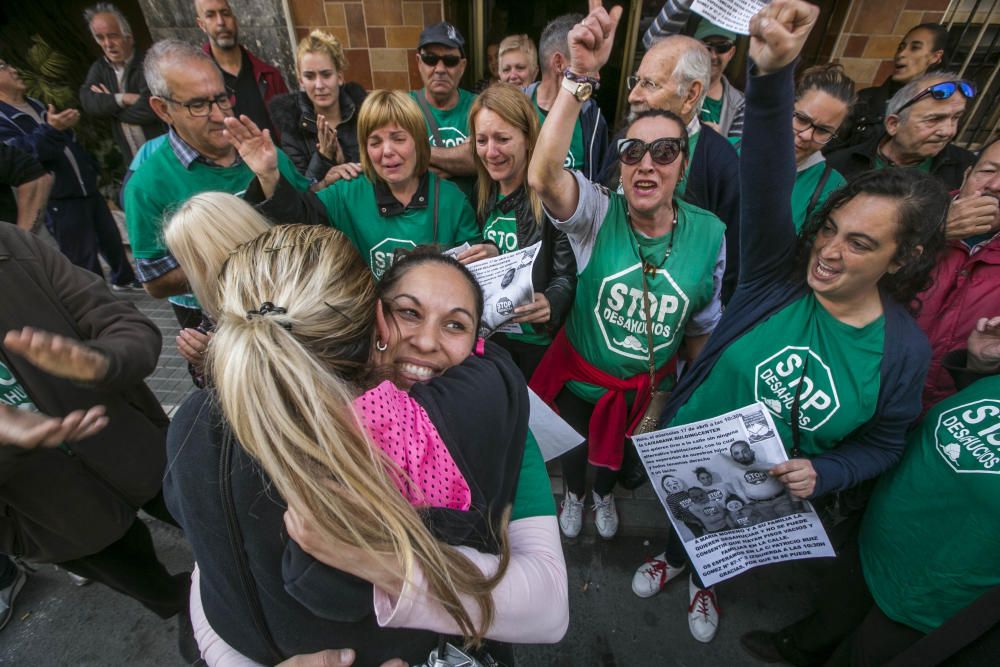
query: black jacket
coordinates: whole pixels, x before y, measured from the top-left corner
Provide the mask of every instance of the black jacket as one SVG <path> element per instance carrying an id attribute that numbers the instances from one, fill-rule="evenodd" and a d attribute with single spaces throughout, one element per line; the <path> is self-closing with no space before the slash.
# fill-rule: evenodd
<path id="1" fill-rule="evenodd" d="M 127 123 L 141 126 L 146 140 L 151 139 L 164 133 L 167 128 L 154 113 L 149 104 L 150 93 L 144 77 L 142 66 L 144 55 L 136 50 L 131 60 L 126 66 L 124 80 L 124 90 L 119 89 L 116 74 L 111 66 L 103 56 L 93 63 L 79 92 L 82 109 L 86 113 L 112 120 L 113 137 L 127 164 L 134 157 L 119 123 Z M 114 93 L 137 93 L 141 98 L 133 105 L 121 108 L 114 99 Z M 113 94 L 95 93 L 90 90 L 90 86 L 102 84 Z"/>
<path id="2" fill-rule="evenodd" d="M 323 157 L 317 150 L 317 131 L 315 109 L 305 92 L 293 92 L 277 96 L 270 102 L 269 109 L 274 127 L 280 131 L 281 147 L 293 162 L 300 173 L 313 180 L 322 180 L 329 169 L 337 164 Z M 346 83 L 340 87 L 339 101 L 341 120 L 337 127 L 337 137 L 347 162 L 357 162 L 361 159 L 357 133 L 357 111 L 368 93 L 357 83 Z"/>
<path id="3" fill-rule="evenodd" d="M 903 85 L 895 82 L 890 76 L 882 85 L 863 89 L 857 93 L 857 100 L 851 109 L 850 114 L 839 130 L 835 139 L 822 148 L 824 155 L 829 155 L 842 149 L 865 143 L 873 137 L 883 135 L 885 113 L 888 101 Z"/>
<path id="4" fill-rule="evenodd" d="M 549 322 L 545 326 L 553 335 L 561 326 L 573 302 L 577 281 L 576 261 L 568 239 L 564 232 L 557 230 L 548 220 L 536 221 L 526 189 L 523 184 L 519 189 L 499 202 L 498 207 L 505 215 L 514 210 L 516 221 L 518 248 L 524 248 L 542 240 L 540 255 L 533 265 L 532 280 L 535 291 L 543 293 L 549 302 L 551 313 Z"/>
<path id="5" fill-rule="evenodd" d="M 309 559 L 286 535 L 283 522 L 285 504 L 258 463 L 235 442 L 229 451 L 229 480 L 244 551 L 265 621 L 282 657 L 329 648 L 355 648 L 358 667 L 373 667 L 398 656 L 413 664 L 424 661 L 439 638 L 434 632 L 379 628 L 372 609 L 372 585 Z M 472 492 L 472 507 L 466 512 L 435 507 L 421 512 L 435 536 L 447 543 L 468 545 L 485 552 L 496 552 L 495 532 L 501 512 L 515 497 L 527 433 L 528 397 L 523 377 L 506 352 L 488 341 L 484 358 L 472 357 L 429 382 L 416 385 L 409 394 L 426 410 Z M 213 629 L 237 651 L 265 665 L 278 662 L 255 627 L 227 530 L 228 523 L 221 499 L 220 467 L 223 441 L 230 436 L 212 393 L 201 389 L 184 401 L 171 423 L 167 440 L 169 467 L 164 482 L 164 499 L 191 543 L 201 574 L 200 584 L 205 613 Z"/>
<path id="6" fill-rule="evenodd" d="M 880 133 L 870 138 L 862 144 L 845 148 L 830 154 L 827 158 L 827 162 L 847 179 L 865 171 L 874 169 L 879 145 L 884 135 Z M 941 152 L 932 159 L 930 173 L 951 190 L 960 188 L 967 168 L 977 162 L 974 153 L 949 143 Z"/>

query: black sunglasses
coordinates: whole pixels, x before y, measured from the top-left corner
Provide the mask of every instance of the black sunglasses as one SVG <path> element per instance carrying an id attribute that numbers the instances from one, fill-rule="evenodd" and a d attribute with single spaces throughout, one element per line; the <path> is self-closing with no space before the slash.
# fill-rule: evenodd
<path id="1" fill-rule="evenodd" d="M 711 41 L 704 41 L 703 43 L 709 50 L 713 51 L 717 54 L 721 55 L 728 52 L 730 50 L 735 46 L 735 42 L 728 40 L 715 40 Z"/>
<path id="2" fill-rule="evenodd" d="M 447 55 L 441 55 L 424 52 L 420 52 L 419 56 L 422 62 L 427 65 L 432 67 L 437 65 L 439 62 L 443 62 L 446 67 L 451 68 L 458 66 L 462 60 L 461 56 L 451 54 Z"/>
<path id="3" fill-rule="evenodd" d="M 618 140 L 618 158 L 624 164 L 631 166 L 638 164 L 648 150 L 652 160 L 659 165 L 668 165 L 672 163 L 685 151 L 686 147 L 684 140 L 679 138 L 659 138 L 647 144 L 638 138 Z"/>
<path id="4" fill-rule="evenodd" d="M 913 97 L 902 106 L 895 113 L 897 115 L 905 109 L 928 96 L 936 100 L 944 100 L 950 98 L 957 90 L 967 99 L 973 99 L 976 95 L 976 89 L 973 83 L 963 80 L 956 80 L 938 83 L 928 87 Z"/>

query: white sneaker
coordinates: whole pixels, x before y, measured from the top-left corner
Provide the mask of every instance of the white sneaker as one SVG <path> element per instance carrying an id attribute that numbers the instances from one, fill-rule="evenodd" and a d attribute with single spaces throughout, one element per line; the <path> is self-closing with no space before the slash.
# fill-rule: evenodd
<path id="1" fill-rule="evenodd" d="M 641 598 L 649 598 L 660 592 L 669 581 L 685 570 L 685 563 L 678 567 L 673 567 L 666 561 L 665 552 L 650 559 L 638 568 L 634 575 L 632 582 L 632 591 Z"/>
<path id="2" fill-rule="evenodd" d="M 699 642 L 708 643 L 714 639 L 718 629 L 720 613 L 713 588 L 698 588 L 689 577 L 689 602 L 688 616 L 689 628 L 693 637 Z"/>
<path id="3" fill-rule="evenodd" d="M 602 498 L 596 492 L 592 492 L 594 502 L 595 520 L 596 527 L 599 534 L 603 539 L 610 539 L 614 537 L 617 532 L 619 525 L 619 519 L 615 504 L 614 495 L 612 493 Z"/>
<path id="4" fill-rule="evenodd" d="M 582 529 L 584 502 L 575 494 L 567 490 L 563 500 L 560 506 L 559 523 L 562 534 L 569 538 L 577 538 Z"/>

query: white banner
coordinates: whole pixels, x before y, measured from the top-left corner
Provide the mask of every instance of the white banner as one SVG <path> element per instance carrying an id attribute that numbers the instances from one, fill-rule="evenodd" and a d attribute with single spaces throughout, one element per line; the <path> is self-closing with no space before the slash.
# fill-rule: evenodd
<path id="1" fill-rule="evenodd" d="M 710 586 L 757 566 L 775 562 L 835 555 L 820 519 L 809 503 L 791 496 L 783 484 L 766 471 L 788 458 L 768 410 L 761 404 L 755 403 L 718 417 L 632 437 L 654 487 L 704 584 Z"/>
<path id="2" fill-rule="evenodd" d="M 763 0 L 694 0 L 691 6 L 691 10 L 718 26 L 743 35 L 749 35 L 749 20 L 768 3 Z"/>

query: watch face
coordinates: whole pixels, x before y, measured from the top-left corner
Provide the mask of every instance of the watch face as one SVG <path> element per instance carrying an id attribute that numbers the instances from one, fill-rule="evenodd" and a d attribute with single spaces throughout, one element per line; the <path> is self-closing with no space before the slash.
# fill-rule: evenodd
<path id="1" fill-rule="evenodd" d="M 581 101 L 585 101 L 589 99 L 593 92 L 593 86 L 588 82 L 578 84 L 577 89 L 575 94 L 577 98 Z"/>

